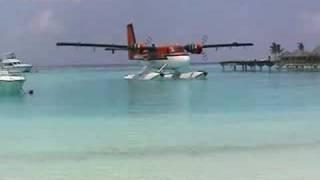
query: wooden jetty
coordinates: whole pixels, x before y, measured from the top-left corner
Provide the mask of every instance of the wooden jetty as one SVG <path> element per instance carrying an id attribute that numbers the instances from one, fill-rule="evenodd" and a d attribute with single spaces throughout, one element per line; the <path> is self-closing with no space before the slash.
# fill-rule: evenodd
<path id="1" fill-rule="evenodd" d="M 255 72 L 256 70 L 262 71 L 264 66 L 268 67 L 268 70 L 271 71 L 272 67 L 276 65 L 276 63 L 275 61 L 265 60 L 245 60 L 243 61 L 224 61 L 219 63 L 222 67 L 223 71 L 225 71 L 227 66 L 228 68 L 234 71 L 238 71 L 239 70 L 244 72 L 251 71 Z"/>

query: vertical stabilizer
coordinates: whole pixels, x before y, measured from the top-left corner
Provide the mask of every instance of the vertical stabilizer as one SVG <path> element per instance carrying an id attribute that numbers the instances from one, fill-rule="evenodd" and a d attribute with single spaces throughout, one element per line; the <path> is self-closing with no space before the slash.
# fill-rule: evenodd
<path id="1" fill-rule="evenodd" d="M 133 47 L 136 43 L 136 39 L 133 26 L 132 24 L 128 24 L 127 27 L 127 34 L 128 46 L 131 47 L 129 46 Z M 135 50 L 130 50 L 129 48 L 128 53 L 129 60 L 130 59 L 134 59 L 135 52 L 133 51 Z"/>
<path id="2" fill-rule="evenodd" d="M 128 24 L 127 27 L 127 33 L 128 43 L 129 47 L 130 45 L 134 45 L 136 42 L 136 40 L 133 26 L 132 24 Z"/>

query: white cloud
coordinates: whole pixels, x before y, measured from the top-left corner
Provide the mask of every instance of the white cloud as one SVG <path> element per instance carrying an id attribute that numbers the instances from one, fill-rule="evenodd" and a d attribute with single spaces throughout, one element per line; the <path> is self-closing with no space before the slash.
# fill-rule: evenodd
<path id="1" fill-rule="evenodd" d="M 63 31 L 63 26 L 55 19 L 53 11 L 49 10 L 45 10 L 43 11 L 33 18 L 30 24 L 30 28 L 33 33 L 58 33 L 62 31 Z"/>

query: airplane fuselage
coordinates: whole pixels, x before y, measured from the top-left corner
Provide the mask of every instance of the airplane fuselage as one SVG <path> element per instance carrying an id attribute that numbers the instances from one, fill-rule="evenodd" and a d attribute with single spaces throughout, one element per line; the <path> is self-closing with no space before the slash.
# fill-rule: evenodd
<path id="1" fill-rule="evenodd" d="M 188 67 L 190 64 L 191 57 L 187 54 L 185 55 L 169 55 L 165 58 L 167 59 L 162 59 L 146 60 L 142 61 L 144 65 L 158 69 L 162 68 L 160 67 L 166 66 L 166 69 L 172 69 L 176 70 L 181 68 Z"/>
<path id="2" fill-rule="evenodd" d="M 148 61 L 157 60 L 168 60 L 168 57 L 173 57 L 174 60 L 176 56 L 180 56 L 184 57 L 185 56 L 189 56 L 190 52 L 186 51 L 184 46 L 178 45 L 161 45 L 155 46 L 154 44 L 151 48 L 149 47 L 145 47 L 145 45 L 143 44 L 134 44 L 133 49 L 135 50 L 129 50 L 129 59 L 132 60 L 144 60 Z M 190 50 L 192 54 L 200 54 L 202 51 L 201 45 L 194 44 L 191 48 Z"/>

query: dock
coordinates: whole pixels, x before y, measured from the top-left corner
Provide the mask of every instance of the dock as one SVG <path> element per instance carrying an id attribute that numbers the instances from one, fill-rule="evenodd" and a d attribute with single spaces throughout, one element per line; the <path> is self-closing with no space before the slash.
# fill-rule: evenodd
<path id="1" fill-rule="evenodd" d="M 222 67 L 223 71 L 227 71 L 226 67 L 229 67 L 229 70 L 236 71 L 240 71 L 238 70 L 245 72 L 252 71 L 250 72 L 263 71 L 264 66 L 265 67 L 267 67 L 270 72 L 272 68 L 272 67 L 276 65 L 277 64 L 273 61 L 267 60 L 260 60 L 262 61 L 254 60 L 245 60 L 241 61 L 224 61 L 219 63 Z"/>

